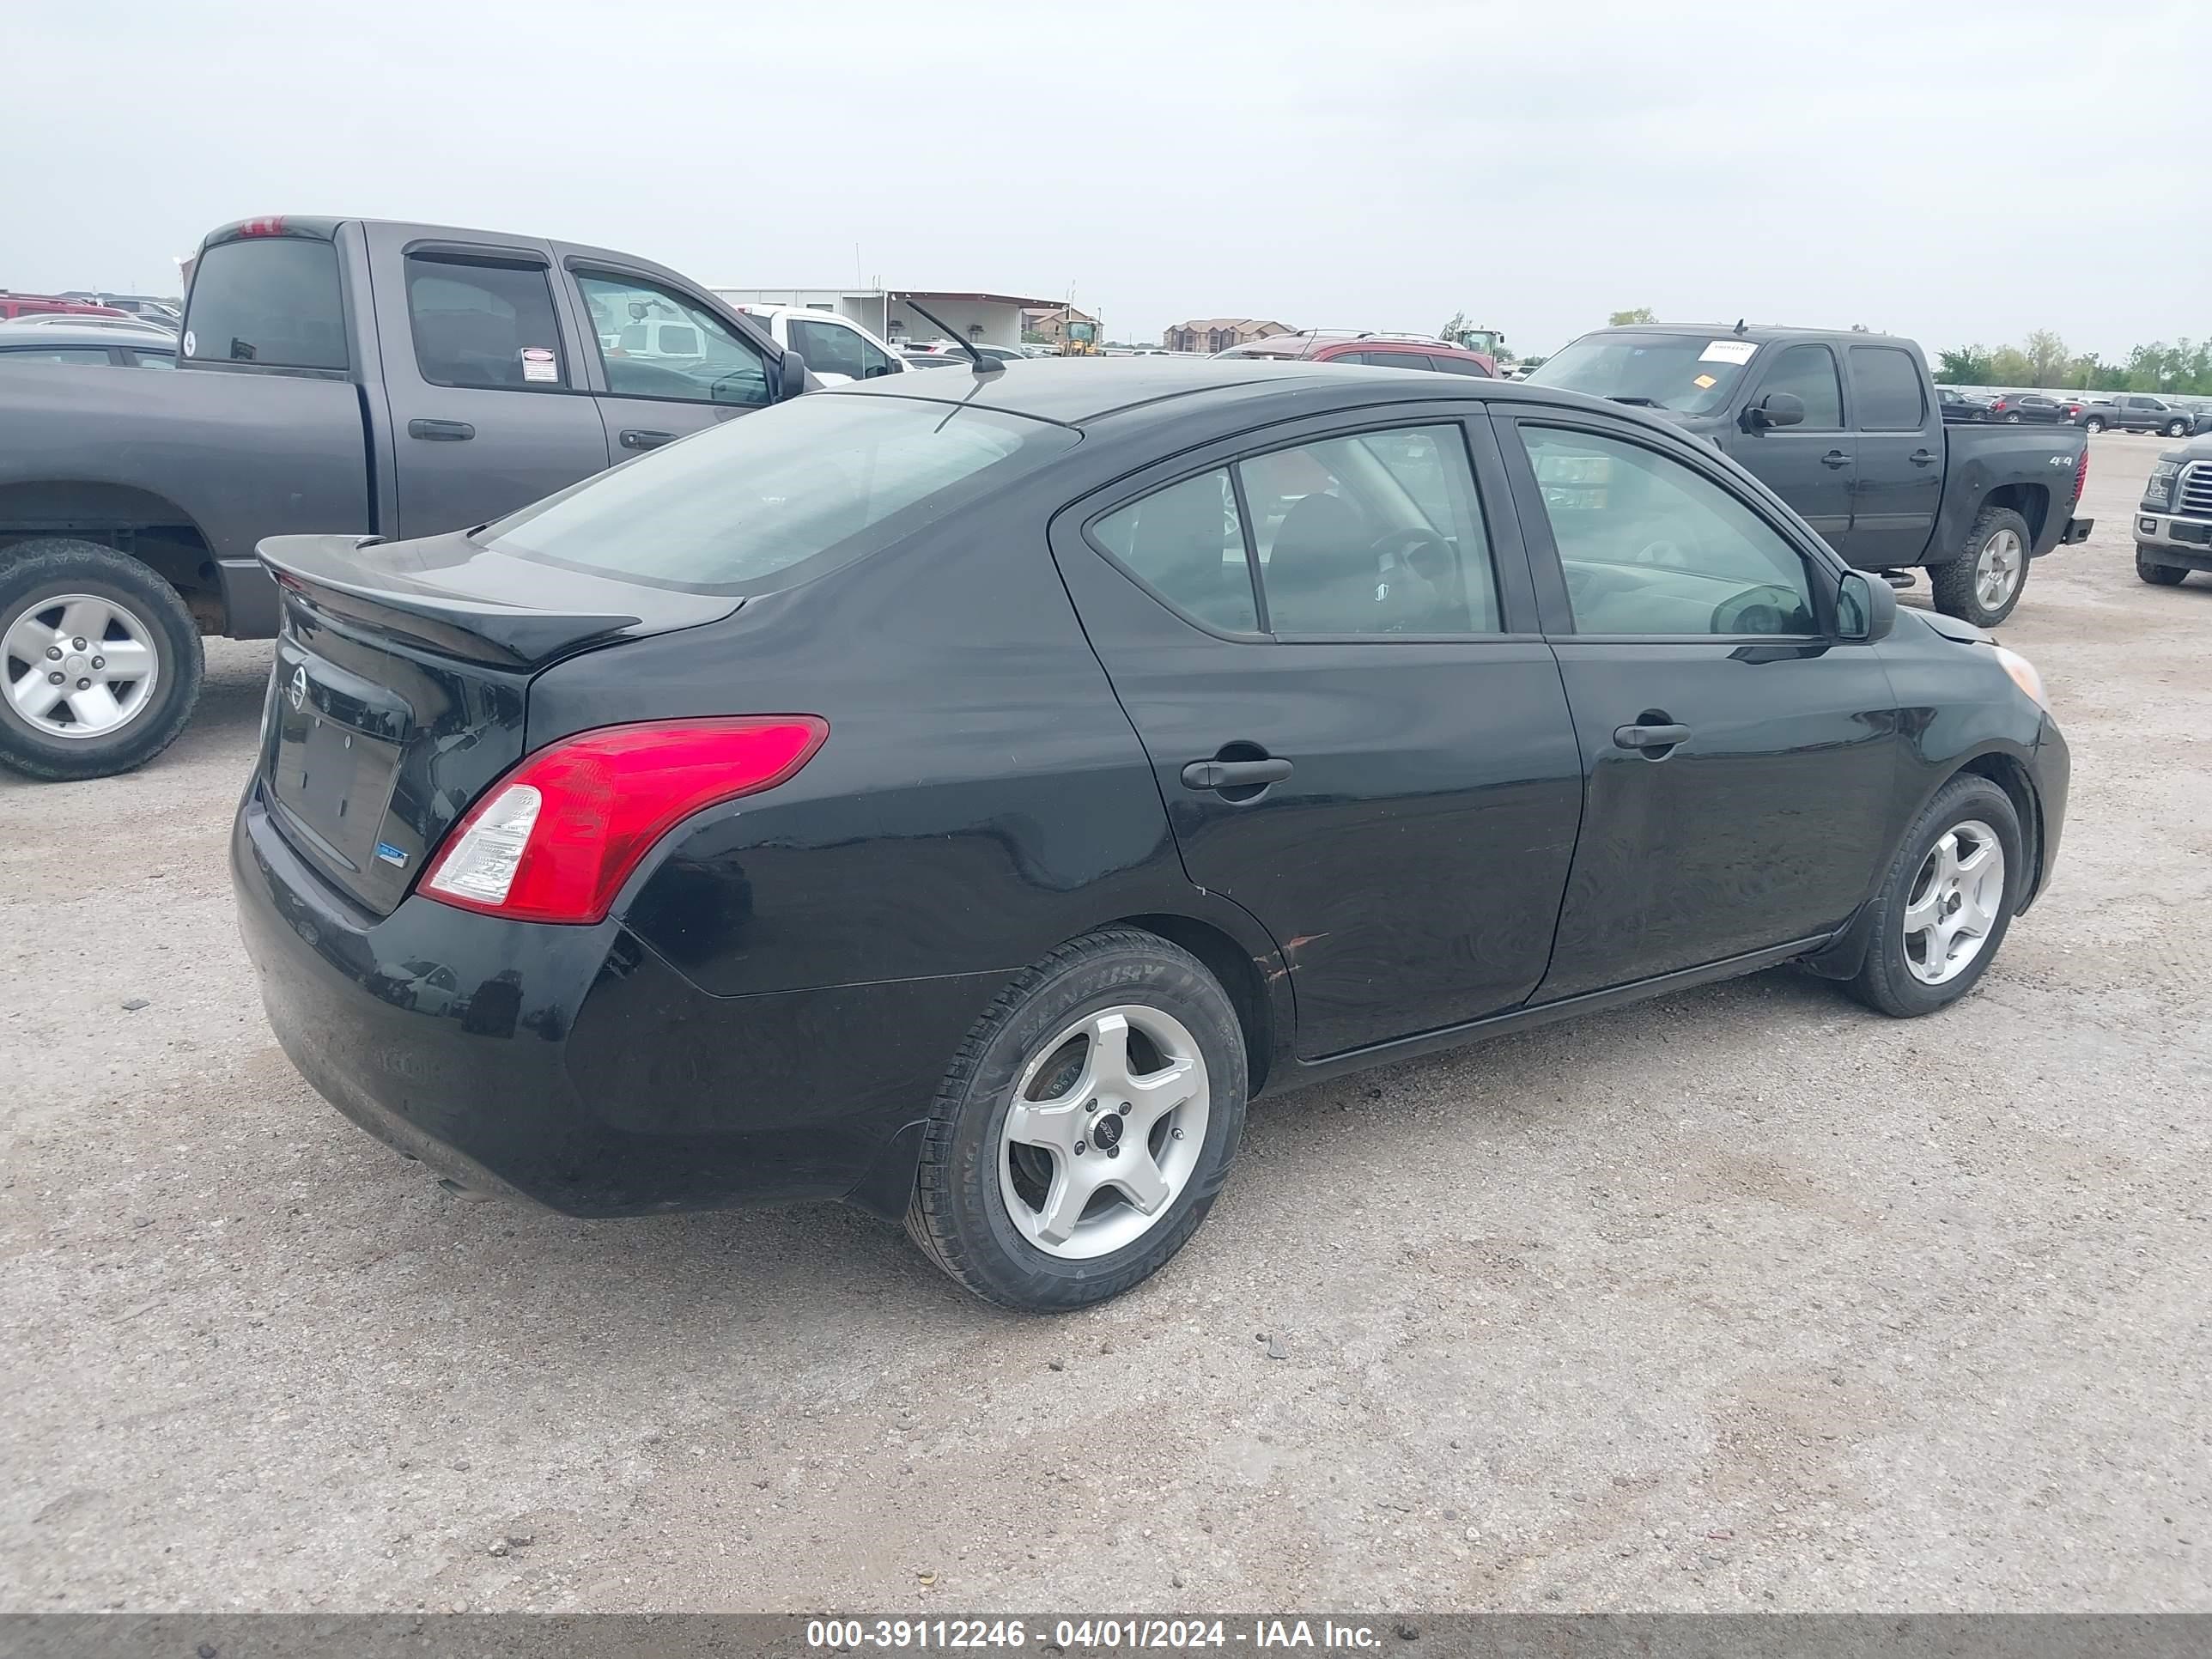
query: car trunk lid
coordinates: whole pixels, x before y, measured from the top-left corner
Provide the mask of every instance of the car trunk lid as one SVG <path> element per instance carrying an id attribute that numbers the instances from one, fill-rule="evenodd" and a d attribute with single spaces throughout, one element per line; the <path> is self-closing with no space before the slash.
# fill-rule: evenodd
<path id="1" fill-rule="evenodd" d="M 280 585 L 283 608 L 259 763 L 261 788 L 285 837 L 332 883 L 376 915 L 396 908 L 439 841 L 479 794 L 526 754 L 525 709 L 529 680 L 548 664 L 583 651 L 714 621 L 734 611 L 739 599 L 652 586 L 501 553 L 458 534 L 399 544 L 352 535 L 269 538 L 258 550 Z"/>

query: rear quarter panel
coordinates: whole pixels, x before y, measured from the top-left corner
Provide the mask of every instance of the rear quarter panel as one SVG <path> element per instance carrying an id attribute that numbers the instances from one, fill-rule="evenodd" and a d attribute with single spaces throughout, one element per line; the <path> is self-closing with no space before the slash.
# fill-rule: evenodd
<path id="1" fill-rule="evenodd" d="M 2077 428 L 2026 423 L 1953 423 L 1942 428 L 1946 459 L 1944 493 L 1926 562 L 1936 564 L 1960 556 L 1976 516 L 1995 491 L 2014 485 L 2040 496 L 2026 514 L 2034 534 L 2033 551 L 2039 556 L 2057 544 L 2072 509 L 2074 477 L 2087 435 Z"/>

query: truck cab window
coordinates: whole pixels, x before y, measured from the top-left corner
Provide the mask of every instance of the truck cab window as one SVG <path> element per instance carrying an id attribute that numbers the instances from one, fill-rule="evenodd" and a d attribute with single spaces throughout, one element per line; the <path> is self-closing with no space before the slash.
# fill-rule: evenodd
<path id="1" fill-rule="evenodd" d="M 405 262 L 408 304 L 416 361 L 424 379 L 435 386 L 523 390 L 557 389 L 568 384 L 546 271 L 542 266 L 488 264 L 410 254 Z"/>
<path id="2" fill-rule="evenodd" d="M 855 380 L 863 378 L 867 371 L 860 351 L 865 343 L 858 334 L 841 325 L 792 318 L 787 324 L 792 347 L 802 353 L 811 370 L 843 374 Z"/>
<path id="3" fill-rule="evenodd" d="M 609 275 L 580 272 L 577 277 L 611 394 L 762 407 L 772 400 L 763 354 L 708 310 L 656 283 Z"/>
<path id="4" fill-rule="evenodd" d="M 1926 424 L 1926 407 L 1920 372 L 1910 353 L 1892 347 L 1854 346 L 1850 349 L 1850 370 L 1856 398 L 1857 427 L 1866 430 L 1914 430 Z"/>
<path id="5" fill-rule="evenodd" d="M 182 338 L 185 356 L 198 361 L 251 363 L 270 367 L 346 369 L 349 363 L 337 251 L 330 242 L 298 236 L 260 236 L 217 244 L 200 254 L 193 276 Z"/>
<path id="6" fill-rule="evenodd" d="M 1802 401 L 1805 411 L 1802 428 L 1838 429 L 1844 425 L 1840 384 L 1832 352 L 1825 345 L 1808 343 L 1790 346 L 1781 351 L 1758 388 L 1759 397 L 1779 392 L 1793 394 Z"/>

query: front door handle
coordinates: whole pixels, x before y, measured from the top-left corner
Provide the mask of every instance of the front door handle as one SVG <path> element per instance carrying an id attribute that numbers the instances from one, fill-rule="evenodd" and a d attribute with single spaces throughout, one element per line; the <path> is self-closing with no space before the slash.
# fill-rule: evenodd
<path id="1" fill-rule="evenodd" d="M 1822 464 L 1832 469 L 1839 469 L 1848 465 L 1851 457 L 1845 452 L 1832 449 L 1821 457 Z"/>
<path id="2" fill-rule="evenodd" d="M 456 441 L 471 440 L 476 434 L 472 423 L 455 420 L 415 418 L 408 422 L 407 432 L 411 438 L 435 441 Z"/>
<path id="3" fill-rule="evenodd" d="M 651 450 L 673 441 L 678 434 L 666 431 L 646 429 L 623 429 L 619 434 L 618 441 L 622 447 L 639 451 Z"/>
<path id="4" fill-rule="evenodd" d="M 1290 760 L 1277 757 L 1242 760 L 1211 759 L 1188 763 L 1181 771 L 1182 785 L 1194 791 L 1221 791 L 1262 787 L 1288 778 L 1294 769 Z"/>
<path id="5" fill-rule="evenodd" d="M 1933 451 L 1923 448 L 1913 452 L 1908 458 L 1914 465 L 1924 468 L 1935 463 L 1938 458 Z"/>
<path id="6" fill-rule="evenodd" d="M 1663 758 L 1665 753 L 1689 738 L 1692 728 L 1681 724 L 1623 725 L 1615 730 L 1613 739 L 1621 749 L 1641 750 L 1650 758 Z"/>

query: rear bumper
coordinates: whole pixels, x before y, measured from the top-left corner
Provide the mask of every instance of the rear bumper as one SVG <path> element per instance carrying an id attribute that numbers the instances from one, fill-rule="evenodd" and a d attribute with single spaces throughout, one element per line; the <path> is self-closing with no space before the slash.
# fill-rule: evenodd
<path id="1" fill-rule="evenodd" d="M 2094 520 L 2087 518 L 2069 518 L 2055 545 L 2074 545 L 2087 541 L 2094 530 Z"/>
<path id="2" fill-rule="evenodd" d="M 2199 571 L 2212 571 L 2212 520 L 2161 513 L 2139 512 L 2133 520 L 2134 538 L 2138 551 L 2155 555 L 2153 562 Z"/>
<path id="3" fill-rule="evenodd" d="M 900 1207 L 911 1179 L 914 1135 L 953 1052 L 1002 979 L 997 975 L 888 981 L 732 998 L 709 997 L 612 919 L 592 928 L 502 921 L 411 897 L 380 921 L 353 907 L 301 861 L 271 822 L 255 785 L 240 807 L 231 839 L 232 872 L 244 938 L 270 1024 L 289 1059 L 327 1101 L 372 1134 L 471 1188 L 507 1189 L 571 1215 L 596 1216 L 860 1196 L 879 1209 Z"/>

